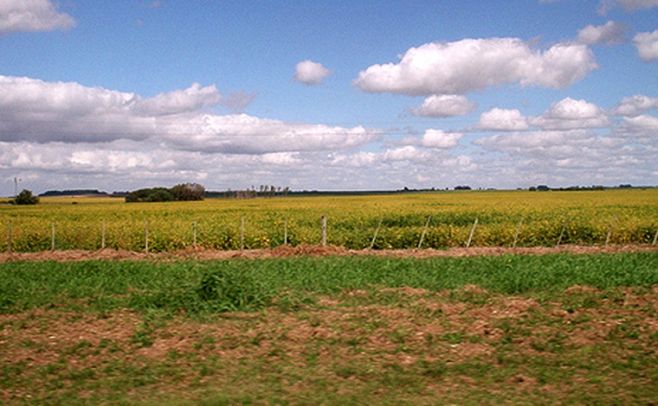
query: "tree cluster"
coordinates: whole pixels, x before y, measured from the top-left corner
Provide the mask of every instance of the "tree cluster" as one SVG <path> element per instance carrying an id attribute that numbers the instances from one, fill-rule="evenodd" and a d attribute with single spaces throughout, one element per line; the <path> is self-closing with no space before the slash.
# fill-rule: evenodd
<path id="1" fill-rule="evenodd" d="M 188 201 L 203 200 L 205 193 L 205 189 L 202 185 L 194 183 L 186 183 L 184 184 L 179 184 L 171 188 L 158 187 L 141 189 L 134 191 L 128 193 L 125 197 L 125 202 L 156 202 L 179 201 Z"/>
<path id="2" fill-rule="evenodd" d="M 33 205 L 39 203 L 39 199 L 36 195 L 35 197 L 30 190 L 24 189 L 10 202 L 17 205 Z"/>

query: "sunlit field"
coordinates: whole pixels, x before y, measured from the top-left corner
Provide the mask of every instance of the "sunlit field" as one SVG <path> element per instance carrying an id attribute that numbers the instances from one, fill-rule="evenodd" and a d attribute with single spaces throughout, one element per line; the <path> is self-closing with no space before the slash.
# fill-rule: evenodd
<path id="1" fill-rule="evenodd" d="M 55 249 L 95 250 L 102 247 L 138 251 L 144 250 L 148 239 L 149 250 L 156 252 L 198 247 L 211 249 L 268 248 L 284 244 L 318 244 L 321 240 L 321 217 L 327 215 L 327 244 L 356 249 L 418 248 L 435 248 L 465 246 L 471 236 L 471 246 L 551 246 L 557 244 L 601 245 L 605 244 L 652 243 L 658 228 L 658 189 L 565 192 L 487 191 L 422 193 L 398 195 L 237 199 L 208 199 L 198 202 L 144 203 L 125 203 L 119 198 L 62 197 L 42 198 L 40 205 L 29 207 L 0 205 L 0 222 L 5 230 L 0 237 L 0 249 L 21 252 L 52 249 L 54 232 Z"/>

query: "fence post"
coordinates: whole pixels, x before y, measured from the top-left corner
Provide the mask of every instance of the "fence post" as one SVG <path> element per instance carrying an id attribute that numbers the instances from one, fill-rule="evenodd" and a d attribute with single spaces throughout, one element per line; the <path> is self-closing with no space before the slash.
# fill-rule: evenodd
<path id="1" fill-rule="evenodd" d="M 241 216 L 240 231 L 240 250 L 244 250 L 245 246 L 245 220 L 244 216 Z"/>
<path id="2" fill-rule="evenodd" d="M 321 219 L 322 221 L 322 231 L 321 244 L 322 246 L 326 246 L 327 244 L 327 216 L 325 215 L 323 215 Z"/>
<path id="3" fill-rule="evenodd" d="M 520 233 L 523 222 L 523 219 L 521 219 L 517 225 L 517 226 L 516 230 L 512 247 L 515 248 L 516 248 Z"/>
<path id="4" fill-rule="evenodd" d="M 55 235 L 56 237 L 55 222 L 51 223 L 51 251 L 54 251 L 55 249 Z"/>
<path id="5" fill-rule="evenodd" d="M 197 246 L 197 223 L 195 220 L 192 225 L 193 231 L 193 248 L 196 248 Z"/>
<path id="6" fill-rule="evenodd" d="M 420 249 L 422 245 L 427 231 L 431 220 L 431 216 L 428 216 L 428 217 L 423 230 L 421 234 L 421 237 L 419 241 L 418 246 L 417 248 Z"/>
<path id="7" fill-rule="evenodd" d="M 106 227 L 105 220 L 103 220 L 101 226 L 101 249 L 104 250 L 106 246 Z"/>
<path id="8" fill-rule="evenodd" d="M 7 249 L 9 253 L 12 253 L 13 247 L 13 221 L 10 220 L 8 224 L 7 237 Z"/>
<path id="9" fill-rule="evenodd" d="M 374 245 L 383 221 L 381 218 L 376 229 L 370 245 L 369 248 L 371 250 L 373 249 Z"/>
<path id="10" fill-rule="evenodd" d="M 471 231 L 470 231 L 468 240 L 466 244 L 466 248 L 469 248 L 472 241 L 472 239 L 478 223 L 478 218 L 476 218 L 472 226 Z"/>
<path id="11" fill-rule="evenodd" d="M 612 230 L 612 226 L 609 226 L 608 231 L 606 237 L 605 243 L 605 247 L 606 247 L 610 244 L 609 243 L 611 236 Z"/>
<path id="12" fill-rule="evenodd" d="M 658 229 L 654 235 L 653 241 L 652 242 L 652 246 L 655 246 L 657 244 L 658 240 Z"/>
<path id="13" fill-rule="evenodd" d="M 562 227 L 559 237 L 557 241 L 556 246 L 557 247 L 560 245 L 564 235 L 566 227 L 566 224 L 564 223 L 563 222 Z"/>
<path id="14" fill-rule="evenodd" d="M 287 217 L 284 221 L 284 245 L 287 245 L 288 243 L 288 221 Z"/>
<path id="15" fill-rule="evenodd" d="M 147 253 L 148 255 L 149 249 L 149 234 L 148 221 L 145 221 L 144 224 L 144 229 L 145 247 L 145 253 Z"/>

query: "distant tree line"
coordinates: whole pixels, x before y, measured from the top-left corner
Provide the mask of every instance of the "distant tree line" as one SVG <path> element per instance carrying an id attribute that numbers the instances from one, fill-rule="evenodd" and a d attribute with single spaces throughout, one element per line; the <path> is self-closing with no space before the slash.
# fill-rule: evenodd
<path id="1" fill-rule="evenodd" d="M 179 184 L 171 188 L 160 187 L 139 189 L 135 191 L 129 192 L 125 195 L 125 201 L 129 203 L 132 202 L 156 202 L 179 201 L 192 201 L 203 200 L 205 196 L 205 187 L 196 183 L 186 183 L 182 184 Z"/>
<path id="2" fill-rule="evenodd" d="M 291 191 L 289 187 L 285 187 L 272 185 L 260 185 L 258 190 L 252 185 L 251 187 L 243 190 L 238 190 L 232 191 L 230 189 L 224 192 L 207 192 L 206 197 L 219 197 L 243 199 L 262 197 L 276 197 L 287 196 Z"/>
<path id="3" fill-rule="evenodd" d="M 556 188 L 552 188 L 546 185 L 531 186 L 528 190 L 531 191 L 587 191 L 597 191 L 609 189 L 629 189 L 634 187 L 630 184 L 621 184 L 615 187 L 607 187 L 602 185 L 580 186 L 573 186 Z"/>
<path id="4" fill-rule="evenodd" d="M 50 190 L 40 194 L 39 197 L 60 196 L 81 196 L 85 195 L 104 196 L 109 196 L 106 192 L 99 191 L 98 189 L 76 189 L 72 190 Z"/>

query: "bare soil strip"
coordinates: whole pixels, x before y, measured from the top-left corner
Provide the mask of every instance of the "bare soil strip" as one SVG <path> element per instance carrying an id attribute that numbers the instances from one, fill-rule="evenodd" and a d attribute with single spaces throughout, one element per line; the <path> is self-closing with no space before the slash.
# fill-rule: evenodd
<path id="1" fill-rule="evenodd" d="M 441 250 L 433 249 L 355 250 L 332 246 L 305 245 L 293 246 L 282 246 L 270 249 L 228 250 L 193 249 L 170 252 L 146 253 L 108 249 L 93 251 L 77 250 L 33 252 L 29 253 L 0 253 L 0 263 L 20 261 L 54 261 L 63 262 L 97 260 L 140 260 L 163 261 L 188 260 L 221 260 L 237 258 L 248 259 L 258 259 L 296 257 L 350 256 L 372 256 L 406 258 L 459 257 L 475 256 L 524 255 L 541 255 L 562 253 L 583 254 L 658 252 L 658 246 L 636 244 L 635 245 L 593 246 L 565 245 L 553 247 L 472 247 L 468 248 L 456 247 Z"/>

